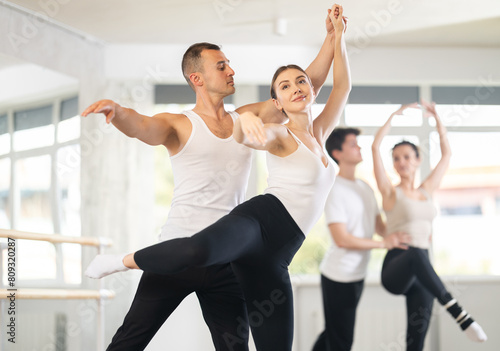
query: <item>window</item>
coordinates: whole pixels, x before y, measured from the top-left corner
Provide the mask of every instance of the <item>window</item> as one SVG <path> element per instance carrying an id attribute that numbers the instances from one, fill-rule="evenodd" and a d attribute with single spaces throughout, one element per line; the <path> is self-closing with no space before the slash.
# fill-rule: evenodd
<path id="1" fill-rule="evenodd" d="M 373 174 L 373 164 L 371 150 L 374 135 L 380 126 L 384 124 L 391 113 L 398 109 L 401 103 L 409 103 L 418 100 L 418 89 L 414 87 L 353 87 L 348 104 L 345 109 L 339 125 L 359 128 L 362 132 L 358 139 L 364 161 L 357 166 L 357 177 L 363 179 L 373 188 L 379 201 L 381 201 Z M 297 274 L 318 274 L 320 263 L 332 240 L 323 216 L 308 235 L 303 245 L 294 258 L 290 266 L 290 272 Z M 405 115 L 396 117 L 393 122 L 391 132 L 383 141 L 381 147 L 381 153 L 387 171 L 390 178 L 396 181 L 397 175 L 392 166 L 391 150 L 394 144 L 404 139 L 420 145 L 420 137 L 412 132 L 424 123 L 421 114 L 418 110 L 407 110 Z M 379 277 L 385 250 L 372 250 L 368 272 L 368 276 Z M 315 115 L 319 114 L 324 107 L 331 88 L 324 87 L 317 99 L 313 111 Z"/>
<path id="2" fill-rule="evenodd" d="M 433 100 L 437 102 L 436 108 L 447 128 L 453 155 L 449 169 L 434 197 L 440 213 L 434 222 L 433 246 L 434 266 L 439 274 L 465 275 L 470 274 L 500 274 L 500 261 L 495 254 L 495 248 L 500 240 L 498 233 L 500 226 L 500 157 L 496 151 L 500 149 L 500 89 L 496 87 L 438 87 L 432 89 Z M 400 104 L 419 100 L 419 89 L 408 87 L 354 87 L 340 125 L 360 128 L 363 132 L 358 138 L 364 161 L 357 167 L 357 176 L 368 182 L 380 200 L 373 174 L 371 147 L 375 133 L 387 120 L 390 114 L 399 108 Z M 388 175 L 395 183 L 399 179 L 392 167 L 391 149 L 394 144 L 404 139 L 419 145 L 422 153 L 422 165 L 415 184 L 420 184 L 422 178 L 427 175 L 440 159 L 439 137 L 434 127 L 434 119 L 423 119 L 419 110 L 407 110 L 404 116 L 395 116 L 390 133 L 382 142 L 381 152 Z M 322 218 L 311 232 L 294 259 L 290 268 L 293 273 L 317 273 L 319 263 L 331 240 Z M 373 250 L 367 275 L 379 278 L 385 250 Z M 316 114 L 321 110 L 324 99 L 315 106 Z M 327 93 L 328 88 L 323 88 L 322 93 Z"/>
<path id="3" fill-rule="evenodd" d="M 451 164 L 439 190 L 435 197 L 440 209 L 440 216 L 436 219 L 434 228 L 436 233 L 433 240 L 435 257 L 438 263 L 436 269 L 445 274 L 500 274 L 500 262 L 498 258 L 496 247 L 500 242 L 499 230 L 500 226 L 499 206 L 497 199 L 500 195 L 500 154 L 491 151 L 500 149 L 500 132 L 467 132 L 447 132 L 453 153 Z M 431 154 L 433 148 L 437 147 L 436 143 L 431 143 Z M 437 157 L 431 160 L 433 166 L 437 161 Z"/>
<path id="4" fill-rule="evenodd" d="M 493 249 L 500 239 L 497 230 L 500 226 L 498 202 L 500 191 L 500 156 L 491 151 L 500 149 L 500 100 L 497 88 L 463 88 L 441 87 L 432 89 L 432 94 L 437 104 L 436 108 L 447 128 L 453 155 L 449 169 L 434 197 L 439 210 L 439 216 L 434 220 L 433 249 L 435 268 L 439 274 L 498 274 L 500 270 L 500 262 Z M 414 110 L 412 114 L 405 116 L 395 116 L 390 133 L 384 140 L 381 146 L 381 152 L 390 178 L 395 182 L 398 178 L 391 165 L 390 148 L 397 142 L 403 139 L 413 142 L 421 147 L 423 157 L 419 177 L 424 178 L 440 159 L 439 136 L 434 128 L 435 124 L 433 119 L 423 121 L 418 110 Z M 372 168 L 371 145 L 375 132 L 399 106 L 398 104 L 355 104 L 350 101 L 345 110 L 345 124 L 362 128 L 363 134 L 358 137 L 364 160 L 358 167 L 358 175 L 376 189 Z M 384 254 L 383 250 L 373 250 L 368 274 L 378 276 Z M 477 99 L 477 91 L 491 93 L 488 99 Z M 468 101 L 475 101 L 472 105 L 462 104 Z M 416 185 L 420 184 L 421 180 L 417 178 Z"/>
<path id="5" fill-rule="evenodd" d="M 7 114 L 2 114 L 4 115 L 0 115 L 0 155 L 10 152 L 10 136 L 8 126 L 8 118 Z"/>
<path id="6" fill-rule="evenodd" d="M 14 151 L 20 151 L 52 145 L 54 142 L 55 132 L 55 127 L 52 123 L 53 107 L 52 105 L 48 105 L 27 110 L 14 111 L 14 124 L 13 145 Z"/>
<path id="7" fill-rule="evenodd" d="M 437 104 L 437 110 L 447 127 L 453 155 L 451 164 L 439 190 L 434 197 L 440 213 L 434 222 L 433 247 L 434 265 L 439 274 L 500 274 L 500 259 L 496 258 L 494 250 L 499 239 L 498 232 L 500 225 L 500 160 L 495 150 L 500 150 L 500 88 L 490 87 L 475 88 L 438 87 L 425 90 Z M 358 138 L 364 160 L 357 168 L 358 176 L 369 183 L 380 201 L 374 177 L 371 150 L 374 135 L 392 113 L 403 103 L 419 101 L 422 88 L 414 86 L 400 87 L 353 87 L 348 104 L 339 125 L 361 128 L 362 133 Z M 422 164 L 416 180 L 418 185 L 440 158 L 439 139 L 434 127 L 434 120 L 423 118 L 420 110 L 406 110 L 405 116 L 395 116 L 391 130 L 381 145 L 381 152 L 388 175 L 395 183 L 399 179 L 392 166 L 391 150 L 394 144 L 402 140 L 408 140 L 420 146 L 422 155 Z M 322 217 L 310 233 L 289 267 L 292 274 L 317 274 L 319 265 L 331 241 L 328 229 Z M 158 152 L 157 163 L 157 195 L 164 206 L 158 218 L 158 228 L 165 222 L 173 191 L 173 179 L 169 165 L 164 161 L 169 156 L 162 146 Z M 257 194 L 265 190 L 267 177 L 264 152 L 255 152 L 254 182 Z M 373 250 L 368 275 L 379 278 L 385 250 Z M 312 111 L 316 115 L 321 112 L 330 88 L 324 86 Z M 158 105 L 157 112 L 167 111 L 174 112 L 190 108 L 194 105 Z M 269 90 L 268 86 L 260 86 L 255 88 L 261 101 L 268 98 Z M 471 101 L 475 104 L 465 104 Z"/>
<path id="8" fill-rule="evenodd" d="M 78 115 L 78 98 L 73 96 L 37 102 L 28 107 L 9 106 L 4 114 L 0 113 L 0 174 L 0 227 L 49 234 L 56 233 L 71 236 L 80 236 L 80 119 Z M 43 242 L 19 240 L 17 244 L 18 248 L 18 271 L 17 279 L 20 286 L 32 286 L 43 285 L 56 286 L 81 283 L 81 250 L 79 245 L 65 244 L 54 244 Z M 56 260 L 56 252 L 62 259 Z"/>
<path id="9" fill-rule="evenodd" d="M 433 244 L 437 272 L 444 274 L 500 274 L 500 260 L 494 249 L 500 240 L 498 229 L 500 225 L 500 211 L 498 199 L 500 192 L 500 157 L 496 151 L 500 146 L 500 87 L 478 87 L 432 87 L 432 94 L 438 104 L 437 109 L 448 129 L 448 136 L 453 154 L 448 171 L 435 198 L 440 210 L 440 215 L 435 220 Z M 431 132 L 429 140 L 431 166 L 435 165 L 439 158 L 439 146 L 436 132 Z"/>
<path id="10" fill-rule="evenodd" d="M 500 126 L 500 106 L 496 105 L 483 105 L 467 106 L 454 104 L 452 105 L 441 105 L 437 106 L 437 110 L 446 126 L 451 127 L 473 127 Z"/>
<path id="11" fill-rule="evenodd" d="M 346 125 L 360 127 L 371 126 L 375 126 L 379 127 L 385 124 L 389 116 L 400 107 L 400 104 L 385 104 L 381 105 L 373 104 L 348 104 L 345 109 L 346 119 L 345 121 Z M 421 112 L 415 109 L 405 111 L 404 117 L 399 116 L 393 119 L 392 126 L 413 126 L 417 127 L 422 125 L 422 117 Z"/>
<path id="12" fill-rule="evenodd" d="M 10 171 L 11 167 L 10 163 L 10 159 L 4 158 L 0 160 L 0 174 L 3 174 L 0 178 L 0 227 L 11 229 L 11 224 L 10 201 L 10 197 L 9 190 L 11 186 L 11 178 Z"/>

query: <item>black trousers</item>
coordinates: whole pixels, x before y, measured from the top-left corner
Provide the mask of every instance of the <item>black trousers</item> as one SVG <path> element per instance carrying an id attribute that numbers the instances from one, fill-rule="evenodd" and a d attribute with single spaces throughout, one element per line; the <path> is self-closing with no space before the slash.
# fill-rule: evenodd
<path id="1" fill-rule="evenodd" d="M 425 337 L 429 326 L 434 298 L 437 298 L 440 304 L 444 305 L 452 299 L 451 295 L 447 290 L 433 268 L 430 262 L 427 250 L 413 247 L 409 247 L 409 250 L 393 249 L 387 252 L 382 269 L 382 285 L 390 292 L 398 295 L 402 294 L 406 296 L 407 316 L 407 351 L 420 351 L 423 349 Z"/>
<path id="2" fill-rule="evenodd" d="M 313 347 L 313 351 L 347 351 L 351 350 L 353 342 L 355 323 L 356 311 L 364 286 L 364 280 L 346 283 L 333 281 L 321 274 L 321 282 L 325 322 L 325 330 L 320 334 Z"/>
<path id="3" fill-rule="evenodd" d="M 209 328 L 216 351 L 248 351 L 248 324 L 246 307 L 240 286 L 229 264 L 213 266 L 205 268 L 193 268 L 177 274 L 167 275 L 159 275 L 154 273 L 144 272 L 142 276 L 135 296 L 131 306 L 122 324 L 117 331 L 107 349 L 109 351 L 133 351 L 144 350 L 159 329 L 186 296 L 195 292 L 198 298 L 204 319 Z M 232 335 L 239 335 L 238 338 L 227 337 Z"/>
<path id="4" fill-rule="evenodd" d="M 136 252 L 134 257 L 137 264 L 142 270 L 160 274 L 170 274 L 182 271 L 191 267 L 205 267 L 217 264 L 231 263 L 232 268 L 240 283 L 246 301 L 249 323 L 256 346 L 258 351 L 291 351 L 293 336 L 293 297 L 288 270 L 288 266 L 305 238 L 303 233 L 291 217 L 281 202 L 274 196 L 267 194 L 255 197 L 238 206 L 229 214 L 212 225 L 191 237 L 169 240 Z"/>

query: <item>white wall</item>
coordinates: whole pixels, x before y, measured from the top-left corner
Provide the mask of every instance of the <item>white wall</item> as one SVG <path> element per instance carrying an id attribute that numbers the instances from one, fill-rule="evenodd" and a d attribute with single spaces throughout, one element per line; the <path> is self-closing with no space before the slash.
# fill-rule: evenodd
<path id="1" fill-rule="evenodd" d="M 107 236 L 115 242 L 110 252 L 126 252 L 137 247 L 137 239 L 151 234 L 148 244 L 155 239 L 153 209 L 153 150 L 135 140 L 131 140 L 104 123 L 102 117 L 94 116 L 82 120 L 81 155 L 81 194 L 82 236 Z M 0 53 L 68 76 L 77 81 L 80 111 L 99 98 L 106 97 L 126 102 L 135 86 L 144 86 L 130 79 L 125 85 L 106 80 L 104 73 L 104 48 L 103 44 L 7 6 L 0 4 Z M 117 291 L 117 297 L 106 305 L 106 341 L 110 339 L 121 321 L 137 283 L 137 276 L 115 277 L 103 281 L 105 286 Z M 95 350 L 97 337 L 96 324 L 96 303 L 90 300 L 80 309 L 67 311 L 73 317 L 76 313 L 76 320 L 80 322 L 76 332 L 67 336 L 74 340 L 80 340 L 78 350 Z M 20 350 L 32 349 L 31 338 L 25 334 L 16 346 Z M 150 94 L 133 102 L 146 110 L 151 106 L 152 99 Z M 84 248 L 83 253 L 84 267 L 96 253 L 96 248 Z M 97 282 L 84 277 L 82 288 L 100 288 Z M 51 341 L 41 339 L 44 350 L 51 350 Z M 19 320 L 23 320 L 21 304 Z M 34 329 L 30 332 L 35 335 L 38 330 Z"/>

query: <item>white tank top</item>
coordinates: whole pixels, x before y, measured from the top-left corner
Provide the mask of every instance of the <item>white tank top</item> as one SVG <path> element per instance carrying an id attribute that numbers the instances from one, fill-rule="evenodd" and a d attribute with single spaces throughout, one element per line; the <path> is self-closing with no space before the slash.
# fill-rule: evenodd
<path id="1" fill-rule="evenodd" d="M 160 240 L 166 240 L 174 238 L 190 236 L 210 225 L 228 213 L 239 204 L 244 201 L 252 160 L 252 153 L 251 149 L 236 142 L 231 134 L 230 138 L 222 139 L 213 134 L 202 119 L 194 112 L 190 110 L 182 112 L 192 123 L 192 132 L 186 144 L 180 152 L 170 158 L 174 177 L 174 187 L 173 198 L 167 220 L 161 231 Z M 237 112 L 229 112 L 234 122 L 238 117 Z"/>
<path id="2" fill-rule="evenodd" d="M 297 142 L 298 146 L 297 150 L 291 154 L 285 157 L 280 157 L 267 152 L 267 165 L 269 174 L 268 181 L 268 186 L 265 192 L 276 196 L 283 204 L 304 234 L 306 235 L 321 216 L 325 206 L 326 199 L 330 191 L 335 179 L 335 170 L 329 159 L 326 168 L 322 160 L 303 144 L 290 130 L 288 130 Z"/>

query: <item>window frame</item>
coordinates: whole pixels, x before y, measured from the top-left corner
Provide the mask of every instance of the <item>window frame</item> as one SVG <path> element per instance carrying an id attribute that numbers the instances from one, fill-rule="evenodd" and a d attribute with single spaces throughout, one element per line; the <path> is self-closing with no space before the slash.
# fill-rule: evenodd
<path id="1" fill-rule="evenodd" d="M 72 89 L 67 91 L 47 95 L 42 99 L 18 102 L 7 106 L 0 107 L 0 115 L 7 115 L 8 134 L 10 134 L 10 145 L 9 152 L 0 155 L 0 160 L 6 159 L 10 159 L 10 182 L 8 210 L 10 214 L 10 229 L 17 230 L 19 227 L 20 191 L 16 174 L 16 165 L 17 161 L 28 158 L 49 155 L 51 162 L 50 187 L 49 190 L 50 194 L 51 218 L 53 226 L 53 234 L 57 234 L 61 233 L 61 202 L 59 182 L 57 171 L 57 155 L 59 150 L 67 146 L 80 145 L 81 133 L 75 138 L 62 142 L 58 142 L 59 123 L 68 119 L 63 119 L 61 113 L 61 107 L 63 102 L 74 98 L 80 98 L 77 90 Z M 21 111 L 48 106 L 52 105 L 52 111 L 51 124 L 54 125 L 54 139 L 51 145 L 16 151 L 14 148 L 14 115 L 16 111 Z M 17 277 L 17 285 L 23 287 L 47 287 L 51 288 L 80 286 L 82 282 L 78 284 L 65 282 L 64 278 L 63 259 L 63 246 L 68 244 L 54 243 L 48 243 L 54 246 L 55 254 L 56 275 L 55 279 L 37 279 L 21 280 Z M 0 285 L 3 285 L 3 272 L 0 270 Z"/>

